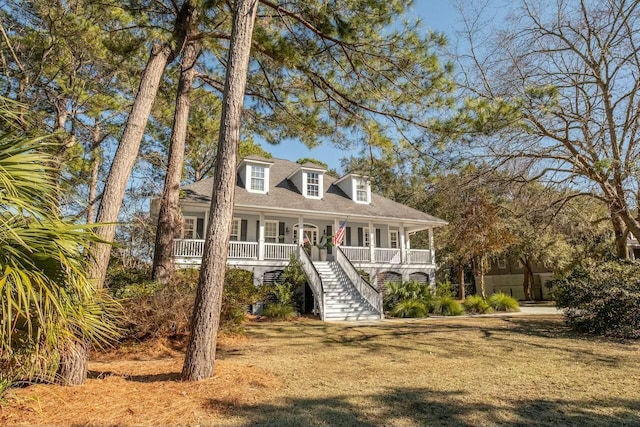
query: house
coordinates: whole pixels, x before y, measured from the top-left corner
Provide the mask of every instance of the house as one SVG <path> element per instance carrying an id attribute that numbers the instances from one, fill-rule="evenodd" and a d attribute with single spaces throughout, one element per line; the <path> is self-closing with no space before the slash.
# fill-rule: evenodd
<path id="1" fill-rule="evenodd" d="M 241 161 L 237 170 L 233 219 L 229 244 L 228 265 L 253 272 L 256 286 L 276 280 L 288 262 L 292 253 L 302 261 L 316 309 L 324 320 L 340 320 L 382 318 L 382 300 L 379 290 L 386 280 L 413 279 L 434 285 L 435 269 L 433 238 L 433 228 L 447 224 L 444 221 L 371 192 L 370 182 L 366 176 L 351 173 L 337 179 L 327 174 L 325 169 L 315 164 L 299 164 L 286 160 L 249 156 Z M 173 254 L 177 267 L 197 266 L 201 263 L 213 184 L 212 178 L 181 187 L 181 204 L 184 220 L 180 238 L 174 240 Z M 345 220 L 343 244 L 328 249 L 327 262 L 316 246 L 332 238 Z M 429 233 L 430 248 L 424 249 L 411 248 L 411 236 L 424 229 Z M 303 249 L 304 242 L 314 247 L 310 255 Z M 361 277 L 364 272 L 371 283 Z"/>
<path id="2" fill-rule="evenodd" d="M 489 269 L 484 276 L 486 293 L 490 295 L 501 292 L 511 296 L 519 300 L 524 300 L 525 298 L 523 285 L 525 272 L 524 267 L 520 261 L 511 259 L 505 256 L 501 256 L 490 259 Z M 533 276 L 533 285 L 532 290 L 534 299 L 539 300 L 546 300 L 550 299 L 550 290 L 546 283 L 554 279 L 554 275 L 551 269 L 541 263 L 533 262 L 531 264 Z M 479 283 L 479 277 L 475 276 L 476 283 Z"/>

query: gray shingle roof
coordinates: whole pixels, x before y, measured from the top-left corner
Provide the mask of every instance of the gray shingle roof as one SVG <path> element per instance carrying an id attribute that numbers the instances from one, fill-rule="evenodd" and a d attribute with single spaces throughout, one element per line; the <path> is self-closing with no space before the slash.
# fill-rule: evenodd
<path id="1" fill-rule="evenodd" d="M 393 201 L 375 193 L 371 193 L 371 201 L 370 205 L 353 202 L 338 186 L 332 184 L 338 179 L 324 174 L 324 196 L 322 200 L 306 199 L 287 178 L 302 165 L 287 160 L 275 159 L 267 159 L 274 163 L 270 168 L 269 194 L 259 194 L 249 192 L 240 185 L 236 183 L 234 207 L 246 207 L 285 208 L 290 211 L 330 213 L 340 217 L 369 217 L 386 218 L 390 220 L 406 220 L 415 222 L 432 223 L 429 225 L 445 225 L 446 221 Z M 213 177 L 183 187 L 183 201 L 201 203 L 210 203 L 213 186 Z M 238 177 L 237 183 L 242 183 Z"/>

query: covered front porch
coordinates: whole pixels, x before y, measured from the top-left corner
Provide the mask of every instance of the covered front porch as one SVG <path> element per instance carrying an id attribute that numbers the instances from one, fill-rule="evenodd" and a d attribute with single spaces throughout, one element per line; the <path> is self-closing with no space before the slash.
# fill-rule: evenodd
<path id="1" fill-rule="evenodd" d="M 326 248 L 330 260 L 335 249 L 328 245 L 339 228 L 342 221 L 338 218 L 325 216 L 287 217 L 280 214 L 247 212 L 234 212 L 231 230 L 228 254 L 229 260 L 270 261 L 286 261 L 299 245 L 310 246 L 312 258 L 317 261 L 318 252 Z M 374 265 L 393 265 L 434 266 L 433 228 L 420 225 L 389 222 L 348 219 L 340 247 L 348 259 L 358 268 Z M 204 248 L 204 231 L 207 227 L 208 212 L 205 208 L 200 212 L 192 210 L 184 213 L 185 223 L 180 238 L 173 241 L 173 254 L 177 264 L 199 265 L 201 260 Z M 411 236 L 420 230 L 428 230 L 429 249 L 411 249 Z"/>

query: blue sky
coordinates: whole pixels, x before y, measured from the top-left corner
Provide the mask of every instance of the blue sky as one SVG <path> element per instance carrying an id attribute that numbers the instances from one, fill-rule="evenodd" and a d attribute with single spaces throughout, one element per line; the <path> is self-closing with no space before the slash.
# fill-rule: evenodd
<path id="1" fill-rule="evenodd" d="M 415 0 L 412 10 L 409 13 L 410 16 L 417 16 L 422 19 L 425 30 L 432 29 L 442 32 L 451 39 L 454 27 L 459 19 L 458 13 L 453 4 L 452 0 Z M 330 168 L 334 168 L 340 171 L 340 158 L 347 157 L 352 153 L 336 148 L 329 144 L 324 144 L 312 149 L 308 148 L 298 141 L 285 141 L 277 145 L 272 145 L 265 142 L 262 144 L 263 148 L 277 158 L 282 158 L 294 161 L 300 158 L 307 157 L 312 157 L 320 160 L 328 164 Z"/>

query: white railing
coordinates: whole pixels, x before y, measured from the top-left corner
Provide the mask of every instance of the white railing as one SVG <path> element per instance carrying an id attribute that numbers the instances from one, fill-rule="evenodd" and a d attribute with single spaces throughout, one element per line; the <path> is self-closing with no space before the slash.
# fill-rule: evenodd
<path id="1" fill-rule="evenodd" d="M 204 246 L 204 240 L 187 239 L 174 239 L 173 244 L 173 253 L 174 257 L 192 257 L 201 258 L 203 254 Z"/>
<path id="2" fill-rule="evenodd" d="M 271 243 L 264 243 L 264 259 L 269 260 L 288 260 L 291 254 L 295 252 L 297 245 L 293 244 Z"/>
<path id="3" fill-rule="evenodd" d="M 315 307 L 318 311 L 321 320 L 324 320 L 325 300 L 325 295 L 322 280 L 311 259 L 302 246 L 296 246 L 296 253 L 314 296 Z"/>
<path id="4" fill-rule="evenodd" d="M 400 264 L 401 262 L 401 254 L 400 249 L 379 248 L 375 248 L 375 262 L 385 263 Z"/>
<path id="5" fill-rule="evenodd" d="M 196 239 L 173 239 L 173 255 L 177 258 L 202 258 L 204 249 L 204 240 Z M 234 259 L 258 259 L 258 242 L 250 242 L 230 241 L 228 257 Z M 264 243 L 264 260 L 288 260 L 291 253 L 295 252 L 297 245 L 293 244 L 271 243 Z M 380 248 L 374 248 L 374 263 L 383 263 L 398 264 L 402 263 L 400 249 Z M 356 247 L 340 246 L 345 256 L 353 263 L 371 263 L 369 247 Z M 407 264 L 418 265 L 432 264 L 431 251 L 418 249 L 407 250 L 407 259 L 403 262 Z"/>
<path id="6" fill-rule="evenodd" d="M 431 251 L 425 250 L 412 249 L 408 251 L 408 264 L 432 264 L 431 257 Z"/>
<path id="7" fill-rule="evenodd" d="M 258 242 L 229 241 L 229 248 L 228 257 L 230 258 L 253 259 L 257 259 Z"/>
<path id="8" fill-rule="evenodd" d="M 335 260 L 361 295 L 377 310 L 380 316 L 380 320 L 384 318 L 383 305 L 383 299 L 381 294 L 368 282 L 364 279 L 362 277 L 348 258 L 343 250 L 343 247 L 337 247 L 335 253 Z"/>
<path id="9" fill-rule="evenodd" d="M 340 246 L 345 255 L 350 261 L 355 262 L 370 262 L 370 248 L 366 247 L 358 247 L 344 246 Z"/>

